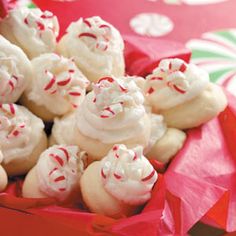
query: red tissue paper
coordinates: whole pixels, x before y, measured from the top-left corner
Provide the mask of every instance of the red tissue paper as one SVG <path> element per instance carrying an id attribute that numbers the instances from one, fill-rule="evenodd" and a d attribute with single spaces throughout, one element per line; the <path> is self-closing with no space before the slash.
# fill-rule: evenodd
<path id="1" fill-rule="evenodd" d="M 5 17 L 7 13 L 7 9 L 8 3 L 7 5 L 7 0 L 1 0 L 0 3 L 0 19 Z"/>
<path id="2" fill-rule="evenodd" d="M 175 225 L 171 231 L 181 235 L 188 230 L 199 220 L 209 224 L 223 229 L 229 232 L 236 231 L 236 225 L 235 217 L 236 213 L 236 147 L 235 143 L 236 139 L 236 100 L 233 95 L 227 94 L 229 106 L 216 118 L 198 128 L 192 129 L 187 132 L 188 137 L 183 149 L 179 152 L 170 165 L 164 175 L 166 184 L 167 194 L 166 199 L 167 203 L 163 212 L 164 216 L 163 220 L 168 226 Z"/>
<path id="3" fill-rule="evenodd" d="M 184 44 L 177 42 L 168 40 L 164 40 L 152 38 L 145 38 L 137 36 L 127 35 L 123 35 L 125 42 L 125 56 L 126 70 L 127 74 L 132 75 L 146 76 L 151 73 L 154 68 L 156 68 L 160 60 L 166 58 L 173 58 L 177 57 L 187 62 L 190 60 L 191 54 L 189 50 L 185 48 Z"/>

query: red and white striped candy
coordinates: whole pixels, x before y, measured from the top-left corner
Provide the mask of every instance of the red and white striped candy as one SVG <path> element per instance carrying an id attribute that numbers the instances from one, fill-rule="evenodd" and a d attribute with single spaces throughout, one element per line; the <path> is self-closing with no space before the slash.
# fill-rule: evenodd
<path id="1" fill-rule="evenodd" d="M 63 79 L 59 79 L 59 75 L 58 77 L 49 71 L 47 70 L 45 71 L 45 75 L 48 81 L 45 85 L 43 89 L 47 92 L 51 94 L 54 94 L 59 91 L 58 90 L 59 88 L 68 87 L 69 87 L 72 81 L 73 80 L 71 76 L 75 72 L 74 69 L 69 69 L 68 71 L 64 73 Z M 70 90 L 67 92 L 69 96 L 80 96 L 81 94 L 77 87 L 74 87 L 74 88 Z"/>
<path id="2" fill-rule="evenodd" d="M 152 179 L 155 175 L 156 171 L 153 169 L 150 174 L 140 180 L 143 182 L 146 182 Z"/>
<path id="3" fill-rule="evenodd" d="M 154 71 L 154 76 L 153 76 L 148 79 L 152 82 L 163 84 L 163 86 L 166 86 L 180 94 L 184 94 L 187 92 L 188 84 L 188 83 L 185 78 L 184 74 L 187 69 L 187 67 L 186 63 L 180 60 L 170 60 L 169 62 L 168 60 L 167 68 L 159 68 L 159 71 L 157 70 L 158 75 L 156 76 Z M 152 85 L 147 91 L 148 94 L 152 94 L 155 90 Z"/>
<path id="4" fill-rule="evenodd" d="M 88 31 L 80 33 L 78 36 L 80 38 L 90 38 L 94 40 L 94 48 L 95 48 L 101 51 L 105 51 L 108 49 L 111 36 L 111 28 L 109 25 L 105 24 L 100 24 L 99 20 L 97 20 L 95 19 L 93 23 L 88 17 L 87 19 L 83 19 L 83 22 L 86 27 Z M 97 34 L 93 33 L 97 31 Z"/>
<path id="5" fill-rule="evenodd" d="M 54 16 L 51 12 L 47 11 L 44 11 L 40 17 L 43 19 L 52 19 Z"/>
<path id="6" fill-rule="evenodd" d="M 49 92 L 47 93 L 53 94 L 57 92 L 56 76 L 47 70 L 45 72 L 45 77 L 46 77 L 48 81 L 46 85 L 44 87 L 44 91 Z"/>
<path id="7" fill-rule="evenodd" d="M 55 184 L 58 191 L 63 192 L 67 190 L 67 176 L 64 174 L 62 173 L 66 173 L 63 170 L 68 163 L 70 159 L 70 155 L 68 151 L 65 147 L 58 147 L 57 150 L 57 152 L 50 153 L 49 156 L 53 162 L 54 163 L 53 167 L 50 171 L 48 175 L 49 179 Z M 77 170 L 72 170 L 73 173 L 77 172 L 75 171 Z"/>
<path id="8" fill-rule="evenodd" d="M 9 133 L 7 134 L 6 138 L 11 139 L 11 138 L 15 138 L 21 135 L 26 126 L 25 122 L 19 122 L 17 121 L 12 123 L 10 118 L 15 116 L 17 108 L 15 104 L 0 104 L 0 110 L 3 111 L 4 115 L 0 115 L 0 129 L 8 130 Z"/>
<path id="9" fill-rule="evenodd" d="M 102 81 L 106 81 L 110 83 L 113 83 L 115 80 L 111 77 L 110 77 L 106 76 L 108 77 L 103 77 L 98 80 L 97 84 L 100 85 Z"/>
<path id="10" fill-rule="evenodd" d="M 99 88 L 107 87 L 106 85 L 105 87 L 103 81 L 111 83 L 113 83 L 117 84 L 120 89 L 121 92 L 125 93 L 127 92 L 127 88 L 126 88 L 116 80 L 111 77 L 107 76 L 108 77 L 103 77 L 98 80 L 97 84 Z"/>
<path id="11" fill-rule="evenodd" d="M 20 79 L 16 76 L 14 75 L 13 74 L 8 82 L 8 84 L 10 88 L 11 92 L 13 92 L 16 87 L 19 80 Z"/>
<path id="12" fill-rule="evenodd" d="M 102 118 L 111 118 L 115 116 L 122 111 L 123 111 L 123 108 L 121 104 L 119 103 L 115 104 L 111 104 L 110 106 L 106 107 L 101 111 L 100 116 Z"/>
<path id="13" fill-rule="evenodd" d="M 14 68 L 15 68 L 13 59 L 9 57 L 4 57 L 0 59 L 0 73 L 1 71 L 0 78 L 1 76 L 0 85 L 0 96 L 5 96 L 12 93 L 15 89 L 17 86 L 19 79 L 16 75 L 12 74 L 12 75 L 8 72 L 12 70 L 15 71 Z"/>
<path id="14" fill-rule="evenodd" d="M 54 168 L 49 174 L 49 178 L 56 184 L 58 191 L 62 191 L 60 192 L 66 191 L 66 186 L 67 186 L 66 182 L 66 178 L 65 175 L 61 174 L 61 172 L 58 168 Z"/>
<path id="15" fill-rule="evenodd" d="M 84 92 L 82 90 L 80 87 L 72 87 L 71 89 L 67 91 L 67 94 L 70 102 L 73 107 L 76 108 L 78 107 L 77 102 L 78 100 L 77 99 L 82 96 Z"/>
<path id="16" fill-rule="evenodd" d="M 13 75 L 14 76 L 9 77 L 11 78 L 6 80 L 8 81 L 4 81 L 4 78 L 1 82 L 3 83 L 0 86 L 2 86 L 3 89 L 4 87 L 4 91 L 0 95 L 3 96 L 13 93 L 15 89 L 17 86 L 18 81 L 18 77 Z"/>
<path id="17" fill-rule="evenodd" d="M 90 29 L 92 26 L 90 22 L 89 19 L 83 19 L 83 23 L 86 24 Z"/>
<path id="18" fill-rule="evenodd" d="M 103 179 L 105 179 L 109 176 L 111 175 L 117 180 L 122 180 L 124 179 L 125 171 L 125 166 L 123 166 L 128 164 L 126 163 L 129 163 L 131 170 L 132 162 L 135 166 L 135 163 L 140 161 L 142 158 L 142 151 L 143 149 L 138 147 L 134 150 L 132 150 L 124 149 L 123 145 L 115 145 L 109 153 L 108 156 L 112 153 L 114 160 L 110 159 L 109 162 L 113 163 L 113 166 L 115 163 L 115 169 L 114 166 L 112 168 L 112 164 L 106 165 L 104 165 L 101 169 L 101 173 L 100 173 Z M 140 179 L 141 182 L 146 182 L 150 180 L 155 177 L 155 173 L 156 173 L 153 167 L 152 168 L 148 168 L 150 169 L 150 173 Z M 134 178 L 139 178 L 139 177 L 142 172 L 139 171 L 136 177 Z M 114 167 L 115 171 L 111 173 Z M 121 158 L 123 160 L 118 160 Z"/>
<path id="19" fill-rule="evenodd" d="M 122 93 L 126 93 L 128 92 L 127 88 L 122 85 L 119 81 L 111 77 L 102 77 L 93 87 L 93 89 L 95 96 L 93 100 L 94 103 L 99 106 L 100 113 L 100 117 L 103 118 L 111 118 L 115 116 L 119 113 L 123 111 L 124 107 L 123 109 L 124 104 L 123 100 L 119 101 L 117 100 L 113 102 L 111 97 L 109 96 L 114 96 L 111 94 L 117 93 L 117 92 L 121 94 L 122 97 Z M 108 102 L 103 102 L 106 101 Z"/>
<path id="20" fill-rule="evenodd" d="M 13 116 L 15 116 L 17 108 L 15 104 L 0 104 L 0 109 L 5 113 L 8 115 Z"/>
<path id="21" fill-rule="evenodd" d="M 76 70 L 72 69 L 68 69 L 67 71 L 62 73 L 57 76 L 47 70 L 45 71 L 45 75 L 48 81 L 44 86 L 44 91 L 52 95 L 57 93 L 61 93 L 63 97 L 66 97 L 74 108 L 77 108 L 78 101 L 78 97 L 80 97 L 84 94 L 84 90 L 90 82 L 81 77 L 80 80 L 73 79 L 73 76 Z M 75 75 L 78 77 L 74 77 L 75 78 L 79 77 L 77 76 L 79 75 Z"/>
<path id="22" fill-rule="evenodd" d="M 143 155 L 143 147 L 139 146 L 132 149 L 128 149 L 125 145 L 120 144 L 113 146 L 112 150 L 108 154 L 108 155 L 101 160 L 101 170 L 100 174 L 103 185 L 106 191 L 110 194 L 117 199 L 122 201 L 128 204 L 132 204 L 137 205 L 145 203 L 151 196 L 151 192 L 152 188 L 156 181 L 158 177 L 156 172 L 150 163 Z"/>
<path id="23" fill-rule="evenodd" d="M 44 31 L 46 29 L 45 22 L 44 24 L 43 20 L 36 20 L 34 16 L 32 14 L 28 14 L 24 19 L 24 23 L 31 28 L 34 28 L 40 31 Z"/>
<path id="24" fill-rule="evenodd" d="M 7 136 L 8 139 L 15 138 L 19 136 L 20 136 L 20 135 L 25 127 L 26 127 L 25 123 L 21 122 L 23 123 L 18 124 L 15 126 L 13 128 L 9 133 Z"/>
<path id="25" fill-rule="evenodd" d="M 176 91 L 179 93 L 184 94 L 187 92 L 188 84 L 182 76 L 177 74 L 172 73 L 169 77 L 168 79 L 170 80 L 166 83 L 167 85 L 167 86 Z"/>
<path id="26" fill-rule="evenodd" d="M 80 38 L 86 37 L 91 38 L 95 40 L 97 40 L 97 36 L 95 34 L 87 32 L 85 32 L 78 35 L 79 39 Z"/>
<path id="27" fill-rule="evenodd" d="M 106 51 L 107 50 L 109 45 L 108 42 L 104 41 L 101 41 L 97 42 L 95 47 L 98 49 L 102 51 Z"/>

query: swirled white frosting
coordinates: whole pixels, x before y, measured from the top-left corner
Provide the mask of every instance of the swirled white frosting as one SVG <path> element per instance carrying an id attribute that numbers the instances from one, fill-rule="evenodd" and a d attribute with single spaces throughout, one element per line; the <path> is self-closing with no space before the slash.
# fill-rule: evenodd
<path id="1" fill-rule="evenodd" d="M 0 103 L 7 103 L 16 102 L 19 98 L 23 92 L 30 80 L 31 76 L 31 67 L 30 62 L 22 50 L 17 46 L 12 44 L 7 40 L 0 35 Z"/>
<path id="2" fill-rule="evenodd" d="M 156 172 L 152 166 L 149 162 L 143 155 L 143 149 L 140 145 L 133 149 L 127 149 L 125 145 L 116 145 L 110 151 L 107 156 L 102 159 L 101 164 L 101 177 L 106 191 L 119 200 L 131 205 L 137 205 L 142 204 L 149 200 L 151 196 L 151 191 L 153 186 L 157 180 L 158 176 Z"/>
<path id="3" fill-rule="evenodd" d="M 120 76 L 124 75 L 124 60 L 123 56 L 124 44 L 121 36 L 117 29 L 116 29 L 110 24 L 106 22 L 96 15 L 95 17 L 87 18 L 85 19 L 81 18 L 76 22 L 72 22 L 69 26 L 67 30 L 67 34 L 63 36 L 63 37 L 59 43 L 58 49 L 61 54 L 67 57 L 73 57 L 77 65 L 88 78 L 93 81 L 96 82 L 100 77 L 110 75 Z"/>
<path id="4" fill-rule="evenodd" d="M 33 150 L 38 144 L 41 138 L 41 135 L 43 131 L 44 125 L 41 119 L 38 118 L 25 108 L 21 106 L 13 104 L 0 104 L 0 148 L 2 152 L 3 156 L 3 162 L 8 163 L 16 159 L 23 159 L 27 158 L 31 154 Z"/>
<path id="5" fill-rule="evenodd" d="M 85 96 L 86 88 L 89 84 L 89 82 L 80 71 L 76 66 L 72 60 L 65 58 L 53 53 L 44 54 L 32 60 L 33 69 L 34 75 L 31 85 L 27 87 L 26 93 L 29 100 L 31 100 L 37 104 L 45 107 L 54 114 L 61 115 L 65 114 L 69 112 L 73 109 L 78 107 L 83 100 Z"/>
<path id="6" fill-rule="evenodd" d="M 35 9 L 31 9 L 24 7 L 11 10 L 6 18 L 2 22 L 0 25 L 0 30 L 3 35 L 11 41 L 21 47 L 26 53 L 30 58 L 37 56 L 43 53 L 50 52 L 54 51 L 56 46 L 56 39 L 59 33 L 59 26 L 57 18 L 51 12 L 47 11 L 42 12 L 39 8 Z"/>
<path id="7" fill-rule="evenodd" d="M 66 199 L 78 186 L 79 179 L 84 170 L 84 166 L 82 158 L 81 159 L 79 149 L 77 146 L 55 145 L 46 150 L 41 154 L 39 159 L 36 165 L 36 169 L 39 182 L 39 187 L 42 192 L 46 193 L 49 197 L 54 197 L 62 201 Z"/>
<path id="8" fill-rule="evenodd" d="M 192 99 L 200 94 L 206 87 L 209 83 L 209 77 L 207 73 L 203 70 L 192 64 L 187 64 L 183 61 L 179 59 L 165 59 L 160 62 L 158 67 L 149 75 L 147 77 L 146 87 L 147 99 L 151 105 L 156 107 L 157 110 L 162 110 L 171 108 L 186 102 Z"/>
<path id="9" fill-rule="evenodd" d="M 128 80 L 121 77 L 119 78 L 106 77 L 101 79 L 98 83 L 93 85 L 93 91 L 86 95 L 85 99 L 77 111 L 77 126 L 81 133 L 88 137 L 99 140 L 104 143 L 118 143 L 138 136 L 143 133 L 147 125 L 144 118 L 146 114 L 145 109 L 143 105 L 144 101 L 144 96 L 133 80 Z"/>

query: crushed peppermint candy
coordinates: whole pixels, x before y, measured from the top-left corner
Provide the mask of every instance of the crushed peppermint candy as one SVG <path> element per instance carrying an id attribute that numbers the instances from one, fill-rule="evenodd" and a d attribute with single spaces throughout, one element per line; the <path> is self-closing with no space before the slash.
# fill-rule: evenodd
<path id="1" fill-rule="evenodd" d="M 143 149 L 140 145 L 132 149 L 128 149 L 125 145 L 121 144 L 116 144 L 109 152 L 106 157 L 102 158 L 101 165 L 100 174 L 105 188 L 110 194 L 119 199 L 127 203 L 131 204 L 141 204 L 148 200 L 150 197 L 151 190 L 158 177 L 157 173 L 147 159 L 143 155 Z"/>
<path id="2" fill-rule="evenodd" d="M 141 92 L 136 85 L 135 82 L 130 79 L 126 78 L 122 78 L 102 77 L 97 83 L 93 85 L 94 96 L 93 101 L 100 112 L 100 118 L 113 118 L 118 114 L 123 112 L 125 108 L 129 107 L 142 105 L 144 101 L 144 98 Z"/>
<path id="3" fill-rule="evenodd" d="M 85 90 L 89 84 L 89 82 L 76 66 L 72 59 L 68 59 L 64 57 L 58 55 L 54 53 L 44 54 L 37 58 L 33 60 L 33 67 L 37 74 L 36 78 L 29 89 L 29 92 L 32 100 L 46 106 L 52 106 L 51 103 L 43 104 L 44 96 L 47 99 L 51 99 L 51 101 L 55 101 L 58 99 L 63 99 L 60 101 L 65 101 L 67 105 L 72 108 L 76 108 L 82 101 L 85 94 Z M 40 87 L 40 96 L 34 96 L 38 91 Z M 43 63 L 43 66 L 38 68 L 39 63 Z M 44 63 L 47 59 L 51 63 Z"/>
<path id="4" fill-rule="evenodd" d="M 106 23 L 102 21 L 100 17 L 91 17 L 93 18 L 88 18 L 82 19 L 83 29 L 83 31 L 78 34 L 78 38 L 82 39 L 87 45 L 89 47 L 94 50 L 105 51 L 107 51 L 110 45 L 110 40 L 112 36 L 112 33 L 111 26 Z"/>
<path id="5" fill-rule="evenodd" d="M 76 187 L 79 179 L 84 169 L 84 154 L 80 152 L 79 148 L 77 146 L 59 145 L 54 145 L 46 150 L 42 153 L 36 166 L 37 173 L 39 178 L 40 187 L 41 191 L 45 192 L 49 196 L 57 198 L 62 201 L 66 199 Z"/>
<path id="6" fill-rule="evenodd" d="M 8 95 L 12 94 L 19 85 L 20 79 L 22 79 L 23 76 L 18 71 L 15 59 L 12 57 L 8 57 L 1 55 L 0 56 L 0 79 L 1 77 L 0 84 L 0 97 L 8 96 Z"/>
<path id="7" fill-rule="evenodd" d="M 15 118 L 17 117 L 17 106 L 14 104 L 0 104 L 0 131 L 5 131 L 6 133 L 6 138 L 9 139 L 16 138 L 20 136 L 24 131 L 26 127 L 26 123 L 19 118 Z"/>
<path id="8" fill-rule="evenodd" d="M 147 77 L 148 82 L 149 80 L 150 86 L 147 90 L 147 94 L 151 94 L 156 91 L 154 90 L 160 88 L 167 87 L 173 91 L 180 94 L 185 94 L 190 86 L 188 80 L 185 75 L 185 73 L 187 69 L 187 65 L 184 61 L 177 59 L 174 59 L 170 60 L 163 60 L 159 65 L 153 72 L 152 74 Z"/>
<path id="9" fill-rule="evenodd" d="M 34 13 L 35 12 L 30 11 L 25 17 L 23 20 L 24 24 L 28 26 L 29 28 L 33 28 L 37 30 L 36 31 L 39 37 L 42 38 L 43 36 L 43 32 L 48 30 L 53 32 L 52 33 L 57 37 L 58 35 L 58 30 L 56 26 L 55 27 L 54 22 L 53 20 L 54 16 L 51 12 L 47 11 L 42 12 L 41 11 L 39 15 Z"/>

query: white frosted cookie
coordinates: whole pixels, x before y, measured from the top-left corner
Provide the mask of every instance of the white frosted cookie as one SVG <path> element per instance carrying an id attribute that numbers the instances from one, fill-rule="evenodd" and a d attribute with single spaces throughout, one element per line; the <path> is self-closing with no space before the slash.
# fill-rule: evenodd
<path id="1" fill-rule="evenodd" d="M 67 33 L 63 36 L 58 45 L 58 52 L 67 57 L 73 57 L 77 65 L 85 75 L 90 81 L 97 82 L 101 77 L 106 76 L 114 75 L 115 76 L 120 76 L 124 75 L 125 66 L 124 65 L 124 58 L 123 54 L 124 46 L 123 40 L 119 32 L 112 25 L 97 16 L 86 18 L 86 19 L 81 18 L 76 22 L 72 22 L 67 29 Z"/>
<path id="2" fill-rule="evenodd" d="M 10 42 L 0 35 L 0 103 L 13 103 L 17 101 L 25 89 L 27 85 L 30 81 L 32 76 L 31 64 L 27 57 L 21 49 L 15 45 Z"/>
<path id="3" fill-rule="evenodd" d="M 119 143 L 123 143 L 130 147 L 138 145 L 145 147 L 149 145 L 150 134 L 151 130 L 151 120 L 149 114 L 146 113 L 145 108 L 143 104 L 144 100 L 143 94 L 137 86 L 134 81 L 126 79 L 122 77 L 118 78 L 112 77 L 104 77 L 97 83 L 93 85 L 93 91 L 92 91 L 86 95 L 85 99 L 74 115 L 68 116 L 60 120 L 56 120 L 52 131 L 52 135 L 56 143 L 71 143 L 78 145 L 81 149 L 86 151 L 91 158 L 99 160 L 107 154 L 114 144 Z M 73 135 L 68 135 L 67 130 L 73 130 Z"/>
<path id="4" fill-rule="evenodd" d="M 6 172 L 2 166 L 1 167 L 1 163 L 3 159 L 3 155 L 0 149 L 0 192 L 4 191 L 4 190 L 6 187 L 8 183 L 8 177 Z"/>
<path id="5" fill-rule="evenodd" d="M 15 44 L 22 48 L 30 59 L 31 58 L 38 56 L 41 54 L 54 51 L 56 46 L 56 39 L 59 34 L 59 26 L 58 21 L 56 16 L 52 13 L 48 11 L 42 11 L 38 8 L 34 9 L 30 9 L 26 7 L 21 7 L 9 11 L 8 16 L 0 22 L 0 33 L 10 41 Z"/>
<path id="6" fill-rule="evenodd" d="M 110 217 L 117 218 L 134 214 L 138 207 L 147 202 L 151 197 L 151 193 L 153 186 L 157 180 L 158 176 L 150 163 L 142 154 L 143 148 L 139 146 L 132 149 L 127 149 L 125 145 L 115 145 L 104 158 L 100 161 L 93 162 L 85 171 L 80 180 L 82 197 L 87 207 L 93 212 L 106 215 Z"/>
<path id="7" fill-rule="evenodd" d="M 154 143 L 146 153 L 146 157 L 149 159 L 154 159 L 162 163 L 168 163 L 178 152 L 183 146 L 186 139 L 186 135 L 183 131 L 173 128 L 167 128 L 167 129 L 163 136 Z"/>
<path id="8" fill-rule="evenodd" d="M 185 103 L 175 107 L 167 110 L 163 110 L 161 113 L 164 117 L 167 124 L 171 127 L 175 127 L 181 129 L 185 129 L 199 126 L 207 122 L 213 118 L 217 116 L 226 108 L 227 104 L 227 99 L 221 87 L 215 84 L 210 83 L 208 87 L 197 97 Z"/>
<path id="9" fill-rule="evenodd" d="M 54 145 L 46 150 L 41 154 L 37 163 L 34 168 L 30 170 L 26 177 L 23 185 L 22 192 L 23 197 L 34 198 L 42 198 L 51 197 L 63 202 L 73 198 L 79 193 L 79 180 L 84 170 L 84 156 L 77 146 L 59 145 Z"/>
<path id="10" fill-rule="evenodd" d="M 18 175 L 27 173 L 36 163 L 39 155 L 42 151 L 46 149 L 47 145 L 47 138 L 44 132 L 44 125 L 41 119 L 40 119 L 34 115 L 24 107 L 19 105 L 11 104 L 0 104 L 0 150 L 2 153 L 3 158 L 2 165 L 7 172 L 11 176 Z"/>
<path id="11" fill-rule="evenodd" d="M 145 91 L 147 102 L 151 105 L 154 112 L 162 114 L 168 126 L 181 129 L 185 129 L 198 126 L 208 121 L 218 115 L 222 111 L 223 111 L 227 104 L 226 98 L 221 88 L 209 82 L 209 76 L 205 71 L 192 64 L 188 64 L 179 59 L 163 59 L 158 66 L 151 74 L 147 76 L 146 87 Z M 218 93 L 218 97 L 216 100 L 216 90 Z"/>
<path id="12" fill-rule="evenodd" d="M 144 107 L 144 101 L 141 89 L 137 86 L 134 77 L 122 77 L 118 78 L 106 77 L 96 84 L 93 91 L 88 94 L 80 108 L 74 113 L 68 115 L 60 119 L 55 119 L 50 140 L 50 144 L 70 144 L 77 145 L 88 153 L 91 160 L 100 160 L 111 148 L 116 143 L 124 143 L 129 147 L 133 147 L 137 145 L 141 145 L 145 148 L 144 153 L 151 159 L 156 159 L 163 162 L 167 162 L 177 153 L 184 143 L 186 136 L 184 132 L 175 129 L 168 129 L 164 121 L 163 116 L 150 113 L 148 107 Z M 176 130 L 176 132 L 171 131 Z"/>
<path id="13" fill-rule="evenodd" d="M 27 88 L 21 100 L 22 104 L 29 108 L 31 111 L 46 121 L 51 121 L 55 117 L 64 115 L 70 112 L 79 107 L 83 100 L 86 92 L 86 88 L 89 84 L 89 82 L 77 67 L 72 60 L 58 55 L 54 53 L 47 53 L 49 54 L 44 54 L 32 60 L 32 65 L 34 76 L 31 83 Z"/>

